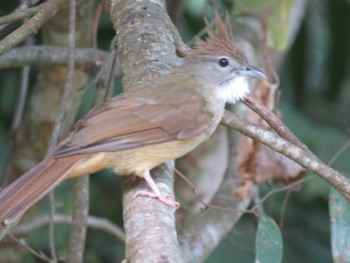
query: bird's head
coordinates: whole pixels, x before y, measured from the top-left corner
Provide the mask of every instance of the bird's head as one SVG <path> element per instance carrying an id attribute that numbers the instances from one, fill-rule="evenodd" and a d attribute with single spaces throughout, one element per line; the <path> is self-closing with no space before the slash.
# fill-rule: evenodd
<path id="1" fill-rule="evenodd" d="M 234 44 L 231 25 L 230 21 L 227 16 L 225 23 L 221 20 L 220 16 L 216 13 L 215 30 L 210 27 L 208 22 L 206 21 L 208 28 L 208 38 L 204 41 L 199 39 L 196 43 L 196 47 L 185 59 L 185 64 L 188 64 L 194 77 L 199 81 L 204 88 L 213 89 L 212 94 L 227 103 L 234 103 L 239 100 L 244 98 L 249 92 L 249 87 L 248 80 L 252 78 L 266 78 L 265 74 L 257 68 L 248 64 L 247 58 L 243 52 Z"/>

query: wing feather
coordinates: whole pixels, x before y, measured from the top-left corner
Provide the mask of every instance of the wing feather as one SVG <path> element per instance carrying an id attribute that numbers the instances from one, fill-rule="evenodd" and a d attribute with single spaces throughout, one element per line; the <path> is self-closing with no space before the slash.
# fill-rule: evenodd
<path id="1" fill-rule="evenodd" d="M 104 151 L 119 151 L 139 147 L 145 145 L 195 137 L 206 130 L 212 116 L 206 109 L 204 100 L 198 95 L 186 92 L 172 94 L 168 92 L 163 92 L 156 95 L 149 96 L 143 94 L 130 96 L 124 95 L 119 96 L 107 103 L 90 111 L 82 121 L 78 122 L 75 128 L 68 138 L 59 145 L 55 152 L 55 156 L 65 156 L 83 153 L 99 152 Z"/>

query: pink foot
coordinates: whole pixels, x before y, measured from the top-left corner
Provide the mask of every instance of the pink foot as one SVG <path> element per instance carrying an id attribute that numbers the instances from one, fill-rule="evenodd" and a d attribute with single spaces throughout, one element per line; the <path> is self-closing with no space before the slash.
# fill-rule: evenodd
<path id="1" fill-rule="evenodd" d="M 138 196 L 144 196 L 153 198 L 157 199 L 161 202 L 167 205 L 172 207 L 175 212 L 180 206 L 179 202 L 167 200 L 167 198 L 175 198 L 171 195 L 167 195 L 157 194 L 151 192 L 143 191 L 139 191 L 134 194 L 134 198 L 136 198 Z"/>

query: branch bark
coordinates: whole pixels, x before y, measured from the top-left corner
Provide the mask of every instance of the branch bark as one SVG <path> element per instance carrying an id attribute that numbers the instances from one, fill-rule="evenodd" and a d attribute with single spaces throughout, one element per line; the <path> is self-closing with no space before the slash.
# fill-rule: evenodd
<path id="1" fill-rule="evenodd" d="M 125 237 L 124 233 L 122 229 L 105 218 L 101 218 L 93 216 L 89 216 L 87 222 L 88 227 L 104 231 L 109 234 L 113 236 L 119 240 L 123 242 L 125 241 Z M 49 224 L 50 220 L 51 220 L 50 216 L 46 215 L 47 216 L 35 217 L 30 221 L 19 225 L 9 231 L 10 234 L 17 235 L 23 235 L 28 233 L 36 229 L 45 225 Z M 55 214 L 52 219 L 56 224 L 72 224 L 72 217 L 69 215 Z"/>
<path id="2" fill-rule="evenodd" d="M 36 6 L 25 9 L 16 10 L 12 13 L 8 15 L 0 17 L 0 24 L 1 26 L 5 24 L 11 23 L 15 21 L 21 20 L 33 15 L 39 11 L 42 7 L 43 6 L 39 5 L 37 6 Z"/>
<path id="3" fill-rule="evenodd" d="M 49 0 L 43 4 L 41 10 L 38 11 L 37 14 L 32 17 L 28 22 L 24 24 L 13 32 L 0 41 L 0 55 L 6 52 L 20 43 L 29 36 L 35 34 L 38 30 L 41 27 L 52 17 L 53 17 L 62 6 L 65 1 L 63 0 Z"/>
<path id="4" fill-rule="evenodd" d="M 171 69 L 171 65 L 175 65 L 177 60 L 174 43 L 176 38 L 177 31 L 171 31 L 175 28 L 166 12 L 165 2 L 160 0 L 152 1 L 137 1 L 117 0 L 115 1 L 102 1 L 104 8 L 110 16 L 118 37 L 118 57 L 123 74 L 122 83 L 125 91 L 131 90 L 141 86 L 143 81 L 149 81 L 158 75 L 168 73 Z M 130 262 L 182 262 L 180 255 L 175 227 L 175 217 L 171 208 L 165 206 L 156 200 L 144 198 L 133 198 L 136 191 L 145 190 L 145 180 L 137 180 L 133 182 L 127 178 L 123 182 L 124 225 L 126 234 L 126 256 Z M 173 195 L 172 183 L 173 179 L 173 162 L 169 162 L 152 171 L 152 176 L 163 193 Z"/>
<path id="5" fill-rule="evenodd" d="M 73 195 L 73 208 L 72 221 L 69 239 L 67 263 L 78 263 L 83 262 L 83 257 L 85 246 L 89 208 L 89 175 L 85 175 L 74 180 Z M 68 70 L 65 91 L 62 98 L 65 99 L 66 92 L 66 88 L 73 85 L 74 70 L 75 66 L 74 56 L 75 42 L 76 36 L 77 4 L 77 0 L 69 0 L 69 26 L 68 49 L 68 63 L 67 68 Z M 87 9 L 91 10 L 92 5 L 87 2 L 80 2 L 80 5 L 88 5 Z M 89 35 L 91 38 L 91 30 Z"/>
<path id="6" fill-rule="evenodd" d="M 336 190 L 350 202 L 350 180 L 337 171 L 333 169 L 319 159 L 311 153 L 306 152 L 301 148 L 269 131 L 262 128 L 241 118 L 236 116 L 230 112 L 226 111 L 221 122 L 221 123 L 242 133 L 243 134 L 260 142 L 293 160 L 308 170 L 313 172 L 324 179 L 329 183 L 334 186 Z"/>
<path id="7" fill-rule="evenodd" d="M 66 47 L 50 46 L 32 46 L 30 47 L 21 47 L 15 48 L 2 55 L 0 58 L 0 68 L 6 68 L 21 67 L 26 65 L 49 66 L 66 66 L 68 58 L 68 50 Z M 74 51 L 74 58 L 76 67 L 81 70 L 92 75 L 96 75 L 98 71 L 107 60 L 110 55 L 108 52 L 89 48 L 76 48 Z"/>

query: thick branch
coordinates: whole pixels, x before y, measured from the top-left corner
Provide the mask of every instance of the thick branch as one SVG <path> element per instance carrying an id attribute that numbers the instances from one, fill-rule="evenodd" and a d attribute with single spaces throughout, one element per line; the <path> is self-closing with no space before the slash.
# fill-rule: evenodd
<path id="1" fill-rule="evenodd" d="M 150 81 L 156 76 L 169 72 L 177 60 L 174 43 L 176 38 L 171 29 L 175 29 L 166 12 L 165 2 L 161 0 L 145 1 L 116 0 L 114 1 L 102 1 L 107 12 L 110 16 L 115 29 L 118 33 L 118 59 L 123 72 L 122 82 L 124 90 L 130 90 L 141 86 L 143 82 Z M 156 200 L 144 198 L 133 198 L 136 192 L 142 190 L 149 190 L 143 180 L 138 180 L 132 185 L 131 180 L 125 179 L 123 185 L 124 222 L 126 235 L 126 254 L 129 262 L 181 262 L 175 227 L 175 218 L 172 209 Z M 152 176 L 160 189 L 164 193 L 173 195 L 173 163 L 168 161 L 167 165 L 163 165 L 151 172 Z"/>

